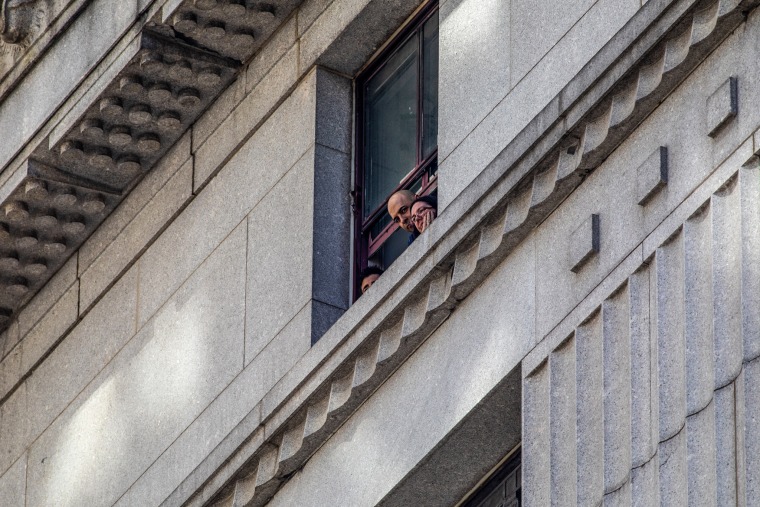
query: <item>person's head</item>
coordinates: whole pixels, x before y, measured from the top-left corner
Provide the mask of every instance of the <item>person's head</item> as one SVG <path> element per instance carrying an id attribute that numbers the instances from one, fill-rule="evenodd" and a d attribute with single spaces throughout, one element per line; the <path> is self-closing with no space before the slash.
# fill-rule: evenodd
<path id="1" fill-rule="evenodd" d="M 362 271 L 360 275 L 361 285 L 361 292 L 365 293 L 383 273 L 384 271 L 380 268 L 376 266 L 369 266 Z"/>
<path id="2" fill-rule="evenodd" d="M 411 206 L 416 197 L 414 193 L 408 190 L 402 190 L 393 194 L 388 201 L 388 212 L 395 223 L 408 232 L 414 232 L 415 228 L 411 220 Z"/>
<path id="3" fill-rule="evenodd" d="M 410 207 L 411 215 L 411 220 L 417 230 L 421 233 L 426 229 L 430 222 L 425 220 L 424 217 L 429 214 L 434 218 L 437 216 L 437 198 L 429 195 L 415 199 Z"/>

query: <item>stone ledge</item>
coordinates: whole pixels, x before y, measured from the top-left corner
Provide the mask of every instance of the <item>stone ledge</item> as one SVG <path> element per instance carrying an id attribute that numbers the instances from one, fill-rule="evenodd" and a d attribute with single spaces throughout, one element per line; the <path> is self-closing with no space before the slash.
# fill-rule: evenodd
<path id="1" fill-rule="evenodd" d="M 563 198 L 575 189 L 586 173 L 593 171 L 642 120 L 743 20 L 742 11 L 757 7 L 758 2 L 674 2 L 677 7 L 689 6 L 684 16 L 672 16 L 667 37 L 647 37 L 663 26 L 628 25 L 642 37 L 633 37 L 624 29 L 627 40 L 650 41 L 643 58 L 631 58 L 631 53 L 643 50 L 640 44 L 623 48 L 617 61 L 601 68 L 596 83 L 604 82 L 610 91 L 592 102 L 581 99 L 561 110 L 558 96 L 451 205 L 366 294 L 323 337 L 263 400 L 262 415 L 265 438 L 257 448 L 241 447 L 229 457 L 229 464 L 220 466 L 211 477 L 191 475 L 177 491 L 189 492 L 188 482 L 202 485 L 190 500 L 182 493 L 169 497 L 167 504 L 263 505 L 302 464 L 463 300 Z M 223 446 L 237 448 L 244 443 L 224 440 Z M 605 81 L 606 72 L 612 69 L 618 77 Z M 643 8 L 655 9 L 663 7 L 652 2 Z M 571 124 L 565 119 L 571 114 L 579 120 Z M 627 69 L 621 72 L 621 61 Z"/>

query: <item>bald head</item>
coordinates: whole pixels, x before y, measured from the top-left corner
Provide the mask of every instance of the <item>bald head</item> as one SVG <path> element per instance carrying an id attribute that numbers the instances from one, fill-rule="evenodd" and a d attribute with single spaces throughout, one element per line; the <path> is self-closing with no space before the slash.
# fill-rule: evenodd
<path id="1" fill-rule="evenodd" d="M 414 232 L 415 230 L 414 225 L 411 220 L 411 204 L 416 199 L 416 195 L 412 192 L 408 190 L 402 190 L 393 194 L 388 201 L 388 211 L 392 219 L 403 229 L 409 232 Z"/>

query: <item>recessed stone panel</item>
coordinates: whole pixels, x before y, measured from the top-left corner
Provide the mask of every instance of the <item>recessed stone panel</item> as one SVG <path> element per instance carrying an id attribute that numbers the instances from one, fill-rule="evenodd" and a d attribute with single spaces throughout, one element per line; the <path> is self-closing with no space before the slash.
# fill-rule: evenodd
<path id="1" fill-rule="evenodd" d="M 729 77 L 707 100 L 707 123 L 708 135 L 714 138 L 725 125 L 734 117 L 738 114 L 738 82 L 736 77 Z"/>
<path id="2" fill-rule="evenodd" d="M 594 255 L 599 252 L 600 246 L 600 216 L 597 214 L 593 214 L 583 222 L 571 235 L 568 247 L 568 251 L 571 269 L 574 273 L 578 273 L 589 259 Z"/>

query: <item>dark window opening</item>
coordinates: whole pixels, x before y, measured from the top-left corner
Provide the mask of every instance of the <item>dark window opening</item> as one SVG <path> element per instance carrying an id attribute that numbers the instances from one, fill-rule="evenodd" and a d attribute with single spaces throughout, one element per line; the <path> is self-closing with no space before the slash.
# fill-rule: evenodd
<path id="1" fill-rule="evenodd" d="M 518 450 L 507 459 L 501 465 L 483 485 L 478 488 L 460 507 L 521 507 L 521 452 Z"/>
<path id="2" fill-rule="evenodd" d="M 408 189 L 420 195 L 435 194 L 437 187 L 438 69 L 438 17 L 437 2 L 433 2 L 421 10 L 379 56 L 357 79 L 357 131 L 355 207 L 356 274 L 370 264 L 385 269 L 408 247 L 409 234 L 393 222 L 387 211 L 388 198 L 397 190 Z M 360 280 L 356 280 L 354 292 L 358 297 Z"/>

